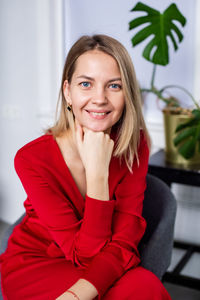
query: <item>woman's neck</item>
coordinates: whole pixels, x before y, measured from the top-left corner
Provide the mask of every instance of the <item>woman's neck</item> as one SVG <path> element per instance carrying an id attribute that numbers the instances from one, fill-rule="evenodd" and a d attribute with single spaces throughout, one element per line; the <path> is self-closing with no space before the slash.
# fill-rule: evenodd
<path id="1" fill-rule="evenodd" d="M 78 150 L 76 141 L 75 136 L 72 131 L 71 129 L 68 129 L 57 138 L 57 140 L 62 148 L 68 148 L 68 149 L 74 157 L 80 157 Z"/>

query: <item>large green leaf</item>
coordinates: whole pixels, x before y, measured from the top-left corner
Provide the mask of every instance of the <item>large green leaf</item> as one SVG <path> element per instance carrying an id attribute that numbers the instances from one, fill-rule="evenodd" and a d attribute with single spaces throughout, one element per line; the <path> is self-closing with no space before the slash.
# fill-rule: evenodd
<path id="1" fill-rule="evenodd" d="M 190 139 L 192 140 L 188 140 L 178 148 L 179 153 L 186 159 L 188 159 L 194 156 L 195 152 L 196 144 L 194 139 Z"/>
<path id="2" fill-rule="evenodd" d="M 193 128 L 187 128 L 179 133 L 174 139 L 174 145 L 177 146 L 182 142 L 187 139 L 192 137 L 193 139 L 195 136 L 196 131 L 195 128 L 191 127 Z"/>
<path id="3" fill-rule="evenodd" d="M 187 121 L 178 125 L 175 132 L 177 133 L 178 132 L 185 128 L 188 128 L 194 126 L 198 126 L 200 123 L 200 110 L 196 109 L 195 108 L 192 112 L 192 114 L 193 116 Z"/>
<path id="4" fill-rule="evenodd" d="M 147 38 L 151 36 L 153 37 L 146 46 L 143 52 L 143 57 L 149 61 L 153 62 L 154 64 L 165 65 L 169 64 L 169 49 L 168 42 L 167 38 L 170 38 L 175 50 L 179 49 L 178 48 L 177 42 L 174 37 L 174 33 L 176 33 L 179 43 L 183 40 L 183 35 L 177 26 L 173 21 L 178 21 L 183 27 L 187 23 L 185 18 L 178 9 L 174 3 L 172 4 L 162 13 L 146 5 L 139 1 L 134 8 L 130 11 L 142 11 L 148 14 L 143 16 L 136 18 L 129 22 L 129 30 L 135 29 L 137 27 L 141 25 L 147 24 L 147 26 L 142 29 L 138 32 L 135 35 L 132 39 L 132 45 L 136 46 Z"/>
<path id="5" fill-rule="evenodd" d="M 200 153 L 200 110 L 194 109 L 192 112 L 193 117 L 189 119 L 189 121 L 183 123 L 178 126 L 177 125 L 176 131 L 177 135 L 173 141 L 175 146 L 178 147 L 179 152 L 183 157 L 187 159 L 192 157 L 197 149 Z"/>

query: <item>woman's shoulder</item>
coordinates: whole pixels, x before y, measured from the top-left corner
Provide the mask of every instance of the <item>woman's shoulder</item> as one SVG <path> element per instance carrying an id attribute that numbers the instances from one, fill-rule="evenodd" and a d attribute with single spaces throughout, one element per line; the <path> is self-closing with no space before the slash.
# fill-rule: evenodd
<path id="1" fill-rule="evenodd" d="M 49 147 L 54 138 L 53 137 L 51 134 L 45 134 L 41 136 L 31 141 L 30 141 L 23 146 L 17 151 L 16 156 L 20 155 L 33 154 L 40 153 L 45 151 L 50 148 Z"/>

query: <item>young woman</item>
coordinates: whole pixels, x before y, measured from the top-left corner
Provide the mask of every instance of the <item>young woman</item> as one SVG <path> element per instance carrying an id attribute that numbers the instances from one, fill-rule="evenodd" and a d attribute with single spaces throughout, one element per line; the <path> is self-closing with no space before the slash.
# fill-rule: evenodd
<path id="1" fill-rule="evenodd" d="M 21 224 L 15 228 L 9 240 L 7 250 L 1 257 L 2 286 L 5 300 L 88 300 L 92 299 L 117 300 L 169 300 L 170 296 L 155 275 L 140 266 L 140 259 L 137 247 L 145 231 L 146 223 L 142 216 L 143 198 L 146 185 L 145 180 L 148 166 L 149 148 L 149 138 L 141 112 L 139 92 L 131 60 L 125 48 L 113 38 L 103 35 L 83 36 L 75 43 L 69 52 L 64 68 L 60 94 L 61 104 L 59 117 L 54 125 L 42 136 L 22 147 L 17 153 L 15 159 L 15 168 L 27 194 L 25 203 L 26 215 Z"/>

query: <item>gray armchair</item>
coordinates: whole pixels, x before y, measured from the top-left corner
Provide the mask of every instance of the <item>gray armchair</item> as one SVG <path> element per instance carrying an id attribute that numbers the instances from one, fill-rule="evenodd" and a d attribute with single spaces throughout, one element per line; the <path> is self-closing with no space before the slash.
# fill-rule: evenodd
<path id="1" fill-rule="evenodd" d="M 147 174 L 147 188 L 145 192 L 143 215 L 147 222 L 147 228 L 144 236 L 141 241 L 139 246 L 139 250 L 141 255 L 141 265 L 147 269 L 153 272 L 158 278 L 162 279 L 162 277 L 166 271 L 170 264 L 172 252 L 173 244 L 174 225 L 175 221 L 176 211 L 176 201 L 169 187 L 162 181 L 153 175 Z M 14 227 L 21 222 L 24 216 L 23 215 L 12 225 L 8 228 L 3 237 L 0 248 L 0 253 L 4 252 L 7 246 L 8 239 L 12 232 Z M 2 297 L 0 290 L 0 299 L 4 299 Z"/>
<path id="2" fill-rule="evenodd" d="M 147 186 L 144 199 L 143 215 L 147 222 L 147 228 L 145 234 L 140 243 L 139 248 L 141 256 L 141 263 L 143 267 L 151 271 L 160 279 L 161 279 L 168 268 L 170 264 L 171 260 L 173 246 L 174 228 L 176 213 L 177 206 L 176 201 L 169 187 L 163 181 L 153 175 L 147 174 Z"/>

